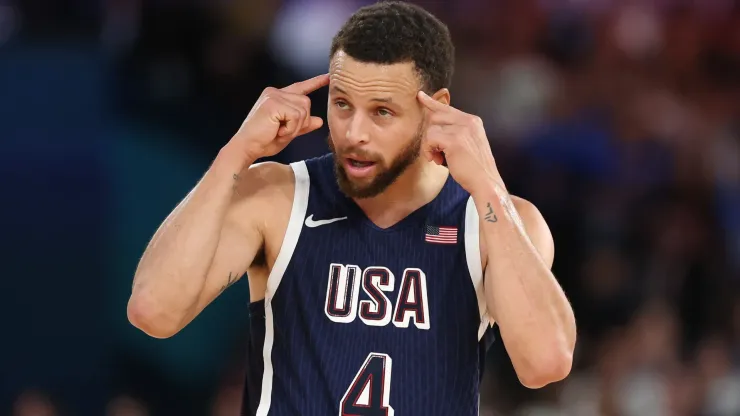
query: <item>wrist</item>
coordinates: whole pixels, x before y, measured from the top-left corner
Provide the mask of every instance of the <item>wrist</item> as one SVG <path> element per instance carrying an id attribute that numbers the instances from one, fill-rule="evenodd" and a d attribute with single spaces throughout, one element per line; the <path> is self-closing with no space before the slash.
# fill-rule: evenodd
<path id="1" fill-rule="evenodd" d="M 512 218 L 510 214 L 506 211 L 510 205 L 511 198 L 508 192 L 503 185 L 495 181 L 491 181 L 485 186 L 481 187 L 471 194 L 478 213 L 480 218 L 488 222 L 495 223 Z"/>
<path id="2" fill-rule="evenodd" d="M 470 193 L 474 201 L 479 208 L 487 206 L 488 203 L 501 205 L 503 200 L 509 197 L 508 192 L 503 184 L 494 180 L 490 180 L 475 189 Z"/>
<path id="3" fill-rule="evenodd" d="M 215 159 L 213 165 L 214 168 L 227 170 L 237 174 L 243 170 L 249 168 L 257 159 L 256 157 L 252 157 L 248 155 L 242 150 L 231 143 L 227 143 L 224 147 L 222 147 Z"/>

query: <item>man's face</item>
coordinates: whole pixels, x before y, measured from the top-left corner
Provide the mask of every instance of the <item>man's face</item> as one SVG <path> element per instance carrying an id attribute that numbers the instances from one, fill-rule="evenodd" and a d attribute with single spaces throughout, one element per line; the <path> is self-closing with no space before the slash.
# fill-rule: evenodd
<path id="1" fill-rule="evenodd" d="M 371 198 L 381 193 L 389 186 L 412 164 L 419 158 L 423 131 L 423 111 L 415 98 L 420 86 L 412 62 L 386 65 L 364 63 L 354 60 L 339 50 L 331 60 L 328 112 L 329 135 L 328 144 L 335 157 L 335 167 L 338 183 L 343 192 L 352 198 Z"/>

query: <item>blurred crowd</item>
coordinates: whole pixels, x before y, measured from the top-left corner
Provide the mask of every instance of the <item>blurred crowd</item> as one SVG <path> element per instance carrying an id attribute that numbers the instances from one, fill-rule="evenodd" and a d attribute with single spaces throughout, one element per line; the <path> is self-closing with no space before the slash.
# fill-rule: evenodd
<path id="1" fill-rule="evenodd" d="M 579 330 L 575 367 L 568 380 L 535 392 L 519 386 L 500 340 L 490 351 L 481 399 L 481 415 L 584 416 L 740 416 L 740 143 L 740 2 L 731 0 L 459 0 L 455 2 L 415 1 L 443 18 L 450 28 L 459 54 L 451 104 L 482 117 L 501 173 L 511 191 L 537 204 L 553 231 L 556 247 L 554 271 L 574 306 Z M 95 13 L 99 23 L 89 28 L 79 16 L 57 30 L 84 27 L 86 35 L 93 34 L 111 65 L 111 101 L 119 116 L 172 132 L 177 141 L 168 143 L 210 158 L 233 134 L 264 86 L 280 86 L 325 70 L 330 39 L 346 18 L 366 1 L 332 0 L 157 1 L 107 0 Z M 241 347 L 236 345 L 234 359 L 211 396 L 202 399 L 213 416 L 236 415 L 241 395 Z M 110 416 L 168 414 L 153 399 L 126 395 L 112 400 L 107 411 Z M 15 401 L 15 416 L 57 416 L 52 403 L 39 391 L 28 391 Z M 295 142 L 275 159 L 287 162 L 327 152 L 324 132 Z M 18 14 L 48 16 L 37 8 L 48 1 L 23 1 L 15 5 Z M 313 105 L 319 116 L 326 110 L 324 105 Z M 78 1 L 84 11 L 92 2 Z"/>

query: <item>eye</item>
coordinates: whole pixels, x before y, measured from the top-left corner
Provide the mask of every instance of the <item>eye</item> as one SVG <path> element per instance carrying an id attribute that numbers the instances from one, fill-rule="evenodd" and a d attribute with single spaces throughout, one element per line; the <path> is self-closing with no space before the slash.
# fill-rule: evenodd
<path id="1" fill-rule="evenodd" d="M 378 108 L 376 111 L 377 114 L 382 117 L 389 117 L 393 115 L 393 114 L 389 109 L 385 108 Z"/>
<path id="2" fill-rule="evenodd" d="M 336 100 L 334 104 L 338 109 L 343 110 L 349 109 L 349 104 L 342 100 Z"/>

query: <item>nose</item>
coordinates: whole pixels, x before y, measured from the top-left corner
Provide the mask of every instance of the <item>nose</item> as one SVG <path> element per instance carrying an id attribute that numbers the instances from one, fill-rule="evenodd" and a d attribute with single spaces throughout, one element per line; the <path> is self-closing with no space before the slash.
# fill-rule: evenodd
<path id="1" fill-rule="evenodd" d="M 368 142 L 370 136 L 369 131 L 368 120 L 359 112 L 355 112 L 350 121 L 347 125 L 346 138 L 352 145 L 360 145 Z"/>

